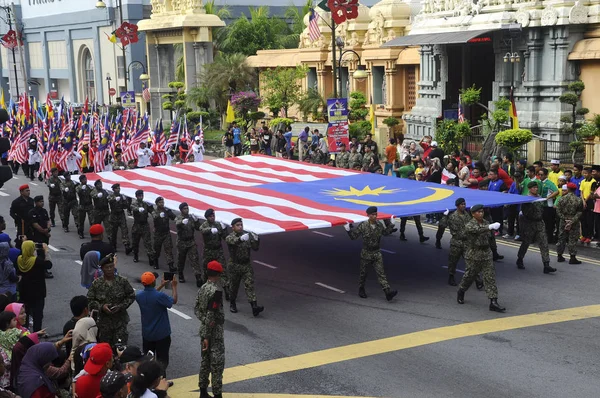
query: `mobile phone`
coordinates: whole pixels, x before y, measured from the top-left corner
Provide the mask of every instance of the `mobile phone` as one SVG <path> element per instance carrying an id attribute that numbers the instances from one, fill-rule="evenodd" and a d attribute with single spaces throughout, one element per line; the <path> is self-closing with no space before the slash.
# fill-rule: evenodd
<path id="1" fill-rule="evenodd" d="M 35 244 L 35 248 L 38 249 L 43 249 L 43 243 L 37 242 Z"/>
<path id="2" fill-rule="evenodd" d="M 163 277 L 165 281 L 172 281 L 174 276 L 174 272 L 164 272 L 164 276 Z"/>

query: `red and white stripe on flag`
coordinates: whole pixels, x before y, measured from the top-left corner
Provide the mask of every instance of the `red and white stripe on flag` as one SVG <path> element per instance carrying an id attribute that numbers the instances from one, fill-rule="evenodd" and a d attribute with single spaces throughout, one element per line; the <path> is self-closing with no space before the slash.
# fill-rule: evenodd
<path id="1" fill-rule="evenodd" d="M 447 185 L 448 180 L 455 179 L 457 176 L 455 174 L 451 173 L 444 168 L 442 172 L 441 183 L 442 184 Z"/>
<path id="2" fill-rule="evenodd" d="M 145 87 L 142 93 L 142 96 L 145 102 L 150 102 L 151 98 L 151 94 L 149 88 Z"/>
<path id="3" fill-rule="evenodd" d="M 321 32 L 318 23 L 319 17 L 320 17 L 318 13 L 313 9 L 311 9 L 308 28 L 309 28 L 309 36 L 310 40 L 314 42 L 314 41 L 318 40 L 321 36 Z"/>

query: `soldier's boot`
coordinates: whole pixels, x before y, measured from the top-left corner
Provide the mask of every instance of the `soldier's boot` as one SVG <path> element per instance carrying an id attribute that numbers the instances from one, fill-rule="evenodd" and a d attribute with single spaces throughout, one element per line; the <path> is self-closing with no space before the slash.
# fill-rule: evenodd
<path id="1" fill-rule="evenodd" d="M 504 256 L 500 255 L 499 255 L 497 251 L 493 251 L 493 261 L 496 261 L 504 259 Z"/>
<path id="2" fill-rule="evenodd" d="M 461 289 L 460 288 L 457 292 L 457 302 L 460 304 L 464 304 L 464 299 L 465 291 Z"/>
<path id="3" fill-rule="evenodd" d="M 230 312 L 235 313 L 237 313 L 238 312 L 237 307 L 235 300 L 231 300 L 230 303 Z"/>
<path id="4" fill-rule="evenodd" d="M 264 306 L 258 306 L 256 301 L 254 301 L 250 303 L 252 308 L 253 316 L 256 317 L 262 312 L 264 311 Z"/>
<path id="5" fill-rule="evenodd" d="M 544 274 L 546 274 L 554 272 L 558 269 L 551 267 L 550 268 L 549 262 L 543 262 L 544 266 L 543 270 Z"/>
<path id="6" fill-rule="evenodd" d="M 225 300 L 228 301 L 230 300 L 229 290 L 228 287 L 224 286 L 223 288 L 225 297 Z"/>
<path id="7" fill-rule="evenodd" d="M 570 257 L 569 264 L 581 264 L 582 262 L 577 259 L 575 255 L 571 255 Z"/>
<path id="8" fill-rule="evenodd" d="M 51 219 L 51 227 L 56 227 L 55 220 L 53 219 Z"/>
<path id="9" fill-rule="evenodd" d="M 506 309 L 505 308 L 500 306 L 497 300 L 497 299 L 493 298 L 495 299 L 490 299 L 490 301 L 489 310 L 492 311 L 503 313 Z"/>
<path id="10" fill-rule="evenodd" d="M 211 398 L 211 397 L 208 393 L 207 388 L 200 388 L 200 398 Z"/>
<path id="11" fill-rule="evenodd" d="M 78 235 L 80 239 L 85 239 L 85 237 L 83 233 L 83 231 L 78 231 Z"/>
<path id="12" fill-rule="evenodd" d="M 130 247 L 125 247 L 125 254 L 128 255 L 132 253 L 133 249 Z"/>
<path id="13" fill-rule="evenodd" d="M 222 394 L 214 394 L 214 398 L 222 398 Z"/>
<path id="14" fill-rule="evenodd" d="M 561 263 L 566 261 L 566 260 L 562 254 L 558 254 L 557 257 L 557 262 Z"/>
<path id="15" fill-rule="evenodd" d="M 174 268 L 174 263 L 169 263 L 168 265 L 169 269 L 169 273 L 170 272 L 174 273 L 177 272 L 177 268 L 175 266 Z M 157 260 L 158 262 L 158 259 Z"/>
<path id="16" fill-rule="evenodd" d="M 387 301 L 390 301 L 397 295 L 398 291 L 396 290 L 392 290 L 388 288 L 384 290 L 384 291 L 386 298 Z"/>
<path id="17" fill-rule="evenodd" d="M 179 271 L 178 276 L 179 283 L 183 283 L 187 282 L 185 280 L 184 273 Z"/>
<path id="18" fill-rule="evenodd" d="M 196 285 L 198 288 L 202 287 L 203 284 L 202 275 L 198 274 L 195 274 L 196 284 Z"/>
<path id="19" fill-rule="evenodd" d="M 139 253 L 135 252 L 133 254 L 133 261 L 134 263 L 138 263 L 139 261 L 138 254 Z"/>
<path id="20" fill-rule="evenodd" d="M 400 237 L 400 241 L 407 241 L 406 237 L 405 236 L 404 232 L 401 232 Z"/>
<path id="21" fill-rule="evenodd" d="M 158 258 L 155 258 L 149 257 L 149 261 L 150 265 L 152 265 L 155 270 L 158 270 L 160 268 L 159 265 Z"/>
<path id="22" fill-rule="evenodd" d="M 522 258 L 518 258 L 516 263 L 519 270 L 520 269 L 525 269 L 525 266 Z"/>
<path id="23" fill-rule="evenodd" d="M 442 249 L 441 242 L 441 241 L 436 239 L 435 247 L 438 249 Z"/>
<path id="24" fill-rule="evenodd" d="M 63 223 L 63 229 L 65 233 L 68 233 L 69 232 L 69 228 L 68 225 L 64 225 Z"/>
<path id="25" fill-rule="evenodd" d="M 448 282 L 449 285 L 452 286 L 457 286 L 457 284 L 455 280 L 454 275 L 449 275 Z"/>
<path id="26" fill-rule="evenodd" d="M 476 286 L 477 290 L 482 290 L 484 288 L 484 284 L 483 281 L 479 275 L 477 275 L 475 281 Z"/>
<path id="27" fill-rule="evenodd" d="M 367 298 L 367 296 L 364 286 L 360 286 L 359 288 L 359 292 L 358 294 L 360 298 Z"/>
<path id="28" fill-rule="evenodd" d="M 429 240 L 430 238 L 423 235 L 422 234 L 419 238 L 420 243 L 423 243 Z"/>

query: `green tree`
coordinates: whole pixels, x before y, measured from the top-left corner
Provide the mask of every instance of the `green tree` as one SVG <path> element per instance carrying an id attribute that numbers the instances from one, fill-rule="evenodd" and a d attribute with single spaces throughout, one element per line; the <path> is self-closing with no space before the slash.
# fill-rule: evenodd
<path id="1" fill-rule="evenodd" d="M 326 115 L 327 111 L 326 109 L 327 105 L 326 100 L 320 93 L 317 89 L 310 88 L 299 101 L 299 109 L 301 113 L 305 116 L 312 115 L 313 120 L 326 119 Z"/>
<path id="2" fill-rule="evenodd" d="M 263 72 L 263 96 L 264 102 L 270 110 L 283 108 L 285 117 L 287 117 L 289 108 L 299 103 L 302 97 L 301 83 L 301 79 L 307 75 L 308 67 L 299 65 L 295 68 L 278 67 L 274 69 L 269 69 Z"/>
<path id="3" fill-rule="evenodd" d="M 294 34 L 298 35 L 298 38 L 305 28 L 304 22 L 304 18 L 310 11 L 313 6 L 313 0 L 306 0 L 302 7 L 297 7 L 292 3 L 286 10 L 285 14 L 285 18 L 291 21 L 291 29 Z"/>
<path id="4" fill-rule="evenodd" d="M 572 135 L 573 139 L 570 143 L 570 147 L 572 150 L 572 160 L 574 164 L 576 155 L 584 150 L 581 140 L 594 135 L 595 124 L 590 124 L 585 122 L 585 116 L 590 110 L 586 108 L 577 108 L 580 102 L 582 93 L 585 88 L 583 81 L 574 81 L 568 85 L 568 91 L 563 94 L 559 97 L 559 101 L 563 104 L 570 106 L 571 115 L 561 117 L 562 126 L 560 130 L 563 134 Z"/>

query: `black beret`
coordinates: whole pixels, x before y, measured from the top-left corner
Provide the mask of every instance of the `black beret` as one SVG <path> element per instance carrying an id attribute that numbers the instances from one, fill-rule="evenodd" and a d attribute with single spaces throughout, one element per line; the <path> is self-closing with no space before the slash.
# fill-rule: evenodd
<path id="1" fill-rule="evenodd" d="M 116 183 L 112 185 L 111 188 L 113 189 L 120 188 L 120 184 L 118 183 Z"/>
<path id="2" fill-rule="evenodd" d="M 455 206 L 458 206 L 463 203 L 467 203 L 466 202 L 464 198 L 457 198 L 455 202 Z"/>
<path id="3" fill-rule="evenodd" d="M 58 171 L 58 169 L 56 167 L 52 167 L 50 171 L 52 172 L 50 173 L 56 172 L 54 171 Z"/>
<path id="4" fill-rule="evenodd" d="M 366 209 L 366 214 L 369 215 L 376 213 L 377 213 L 378 210 L 376 206 L 371 206 Z"/>
<path id="5" fill-rule="evenodd" d="M 529 190 L 530 189 L 534 187 L 539 187 L 537 182 L 535 181 L 530 181 L 527 186 Z"/>
<path id="6" fill-rule="evenodd" d="M 99 179 L 95 181 L 94 184 L 94 185 L 98 185 L 98 184 L 103 182 L 101 181 L 103 180 Z"/>
<path id="7" fill-rule="evenodd" d="M 44 200 L 44 197 L 41 195 L 36 196 L 34 198 L 34 202 L 39 202 Z"/>
<path id="8" fill-rule="evenodd" d="M 71 176 L 71 173 L 68 171 L 64 171 L 63 174 L 64 177 Z"/>
<path id="9" fill-rule="evenodd" d="M 214 209 L 210 208 L 206 210 L 204 216 L 205 214 L 205 218 L 207 218 L 214 215 L 215 213 Z"/>
<path id="10" fill-rule="evenodd" d="M 239 218 L 234 218 L 231 222 L 231 226 L 233 226 L 238 223 L 241 222 L 242 222 L 242 218 L 241 218 L 237 217 Z"/>
<path id="11" fill-rule="evenodd" d="M 82 179 L 87 179 L 87 176 L 83 175 L 80 175 L 79 178 L 80 181 L 84 180 Z M 66 173 L 65 174 L 66 176 Z"/>
<path id="12" fill-rule="evenodd" d="M 481 204 L 477 204 L 473 206 L 472 206 L 470 210 L 472 214 L 473 213 L 484 209 L 484 206 Z"/>
<path id="13" fill-rule="evenodd" d="M 144 193 L 144 191 L 140 189 L 138 189 L 137 191 L 136 189 L 135 196 L 143 195 Z"/>
<path id="14" fill-rule="evenodd" d="M 160 196 L 155 199 L 155 203 L 156 205 L 159 201 L 164 200 L 164 198 Z"/>
<path id="15" fill-rule="evenodd" d="M 103 266 L 114 263 L 114 254 L 112 253 L 110 254 L 109 254 L 100 260 L 99 266 L 102 268 Z"/>
<path id="16" fill-rule="evenodd" d="M 182 202 L 179 206 L 179 210 L 181 211 L 184 207 L 189 207 L 189 206 L 186 202 Z"/>

